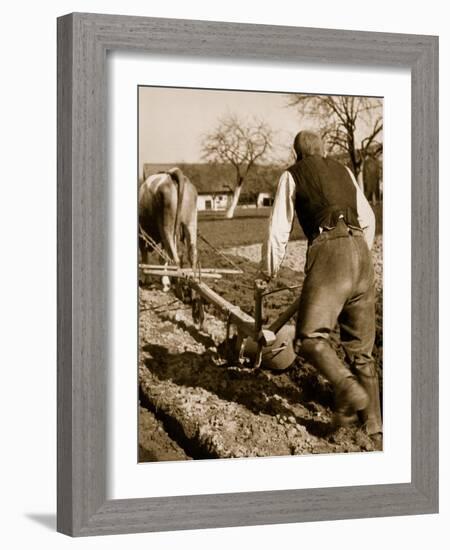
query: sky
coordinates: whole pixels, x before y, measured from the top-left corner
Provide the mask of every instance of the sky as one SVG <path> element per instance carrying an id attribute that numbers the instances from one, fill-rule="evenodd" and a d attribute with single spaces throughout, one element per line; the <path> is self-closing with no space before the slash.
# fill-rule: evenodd
<path id="1" fill-rule="evenodd" d="M 191 162 L 201 162 L 201 143 L 203 135 L 212 131 L 217 124 L 219 118 L 228 114 L 234 114 L 245 120 L 255 117 L 266 122 L 276 133 L 276 141 L 285 145 L 288 150 L 300 128 L 299 116 L 294 108 L 287 106 L 287 94 L 275 93 L 188 89 L 173 88 L 139 87 L 139 148 L 140 164 L 147 162 L 164 163 Z"/>
<path id="2" fill-rule="evenodd" d="M 277 157 L 288 159 L 295 134 L 302 129 L 316 129 L 313 120 L 301 117 L 295 107 L 288 107 L 288 95 L 282 93 L 156 87 L 140 86 L 139 91 L 139 168 L 142 175 L 143 163 L 191 163 L 202 162 L 201 149 L 202 136 L 214 130 L 220 118 L 228 114 L 233 114 L 243 120 L 250 120 L 254 117 L 267 123 L 274 130 Z"/>

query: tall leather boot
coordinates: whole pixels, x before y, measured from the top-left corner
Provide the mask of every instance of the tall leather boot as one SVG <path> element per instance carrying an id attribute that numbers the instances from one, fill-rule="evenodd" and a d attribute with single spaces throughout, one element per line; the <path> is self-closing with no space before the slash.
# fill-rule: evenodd
<path id="1" fill-rule="evenodd" d="M 356 412 L 364 410 L 369 406 L 369 399 L 365 390 L 360 384 L 350 370 L 342 362 L 336 354 L 327 340 L 322 338 L 306 338 L 297 349 L 298 354 L 300 355 L 317 369 L 324 377 L 328 379 L 335 389 L 336 405 L 334 424 L 338 426 L 347 425 L 353 418 Z"/>
<path id="2" fill-rule="evenodd" d="M 377 450 L 382 450 L 382 432 L 383 434 L 380 400 L 379 381 L 374 363 L 367 363 L 363 365 L 354 365 L 353 370 L 359 382 L 366 392 L 369 398 L 369 404 L 365 409 L 361 410 L 359 414 L 365 430 L 372 440 Z"/>

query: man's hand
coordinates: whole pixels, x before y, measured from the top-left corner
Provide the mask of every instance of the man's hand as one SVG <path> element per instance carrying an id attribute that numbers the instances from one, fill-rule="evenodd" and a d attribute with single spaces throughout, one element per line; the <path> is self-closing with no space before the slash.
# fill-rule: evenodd
<path id="1" fill-rule="evenodd" d="M 259 279 L 264 281 L 267 283 L 269 283 L 275 278 L 271 276 L 266 272 L 260 269 L 257 273 L 255 279 Z"/>

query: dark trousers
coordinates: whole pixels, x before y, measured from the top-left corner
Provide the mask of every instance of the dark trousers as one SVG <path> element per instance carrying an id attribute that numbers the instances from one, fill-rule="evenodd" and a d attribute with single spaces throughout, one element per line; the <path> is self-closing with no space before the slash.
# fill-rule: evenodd
<path id="1" fill-rule="evenodd" d="M 373 370 L 372 352 L 375 336 L 375 311 L 374 272 L 371 254 L 361 230 L 349 227 L 341 219 L 333 230 L 324 230 L 308 247 L 305 269 L 305 278 L 302 290 L 296 328 L 296 338 L 298 343 L 304 343 L 308 340 L 321 343 L 317 348 L 317 361 L 310 361 L 333 383 L 338 384 L 342 378 L 350 374 L 329 343 L 329 335 L 338 323 L 341 339 L 348 361 L 354 372 L 369 366 Z"/>

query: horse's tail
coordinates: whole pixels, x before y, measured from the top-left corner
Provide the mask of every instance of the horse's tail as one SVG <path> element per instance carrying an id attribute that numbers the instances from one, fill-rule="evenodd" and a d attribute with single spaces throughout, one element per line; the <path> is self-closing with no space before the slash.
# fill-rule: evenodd
<path id="1" fill-rule="evenodd" d="M 185 177 L 181 170 L 177 167 L 171 169 L 167 172 L 171 177 L 173 181 L 177 184 L 177 203 L 175 220 L 174 231 L 174 241 L 176 244 L 180 235 L 181 214 L 181 210 L 184 198 L 185 188 Z"/>

